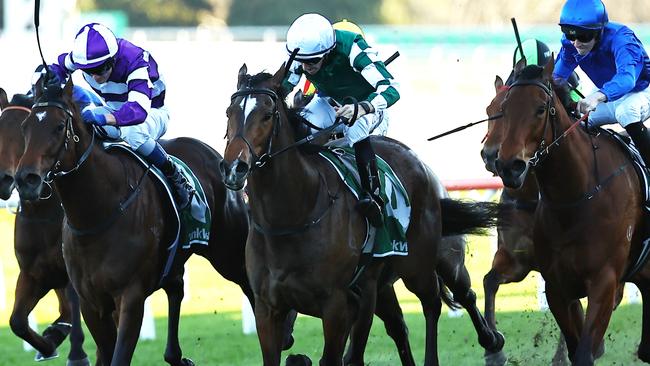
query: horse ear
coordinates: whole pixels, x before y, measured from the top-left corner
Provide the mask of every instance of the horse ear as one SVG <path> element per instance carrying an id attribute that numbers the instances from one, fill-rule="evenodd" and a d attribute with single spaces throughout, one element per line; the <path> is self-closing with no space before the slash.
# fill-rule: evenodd
<path id="1" fill-rule="evenodd" d="M 4 89 L 0 88 L 0 109 L 4 109 L 8 104 L 8 98 L 6 93 Z"/>
<path id="2" fill-rule="evenodd" d="M 44 87 L 45 78 L 46 74 L 41 74 L 41 75 L 33 86 L 33 90 L 34 98 L 35 100 L 39 98 L 42 95 Z"/>
<path id="3" fill-rule="evenodd" d="M 514 75 L 517 75 L 527 66 L 527 62 L 525 57 L 523 57 L 515 64 L 514 71 Z"/>
<path id="4" fill-rule="evenodd" d="M 63 96 L 66 96 L 64 97 L 72 99 L 73 85 L 72 78 L 70 77 L 69 77 L 63 89 Z"/>
<path id="5" fill-rule="evenodd" d="M 546 80 L 551 80 L 553 79 L 553 75 L 555 60 L 554 53 L 552 53 L 551 56 L 544 67 L 543 75 Z"/>
<path id="6" fill-rule="evenodd" d="M 238 74 L 238 78 L 237 89 L 240 89 L 244 82 L 245 82 L 247 74 L 247 67 L 245 63 L 244 63 L 239 70 Z"/>
<path id="7" fill-rule="evenodd" d="M 504 85 L 504 83 L 502 79 L 499 75 L 496 75 L 495 81 L 494 84 L 496 93 L 498 94 L 503 87 Z"/>
<path id="8" fill-rule="evenodd" d="M 285 63 L 283 63 L 273 76 L 271 80 L 274 86 L 281 86 L 285 76 Z"/>

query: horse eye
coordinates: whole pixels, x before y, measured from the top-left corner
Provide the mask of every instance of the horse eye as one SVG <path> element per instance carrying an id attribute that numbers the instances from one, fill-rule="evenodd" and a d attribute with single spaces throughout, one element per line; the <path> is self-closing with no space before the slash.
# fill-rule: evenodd
<path id="1" fill-rule="evenodd" d="M 226 110 L 226 115 L 229 119 L 230 117 L 231 111 L 231 107 L 228 107 Z"/>
<path id="2" fill-rule="evenodd" d="M 264 115 L 263 119 L 267 121 L 273 117 L 273 113 L 268 113 L 264 114 Z"/>
<path id="3" fill-rule="evenodd" d="M 58 133 L 62 132 L 65 128 L 65 124 L 64 123 L 60 123 L 56 128 L 55 131 Z"/>
<path id="4" fill-rule="evenodd" d="M 543 115 L 546 111 L 546 107 L 545 106 L 541 106 L 537 108 L 536 113 L 539 116 Z"/>

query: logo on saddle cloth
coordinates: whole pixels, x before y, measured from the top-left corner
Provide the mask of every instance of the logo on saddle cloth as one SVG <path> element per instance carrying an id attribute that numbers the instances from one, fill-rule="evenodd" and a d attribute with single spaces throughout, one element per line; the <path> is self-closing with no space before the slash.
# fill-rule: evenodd
<path id="1" fill-rule="evenodd" d="M 386 204 L 382 209 L 385 225 L 380 228 L 375 228 L 368 224 L 368 233 L 363 248 L 363 253 L 371 253 L 375 257 L 384 257 L 394 255 L 408 255 L 408 244 L 406 240 L 406 233 L 409 224 L 411 208 L 407 192 L 399 179 L 393 170 L 381 157 L 377 156 L 377 164 L 381 186 L 380 196 Z M 362 191 L 359 176 L 352 147 L 336 147 L 318 153 L 334 167 L 340 177 L 358 200 Z"/>
<path id="2" fill-rule="evenodd" d="M 211 221 L 211 214 L 204 191 L 198 179 L 188 166 L 181 160 L 174 156 L 170 155 L 171 159 L 178 165 L 182 174 L 184 174 L 188 181 L 194 188 L 196 192 L 193 196 L 190 205 L 181 211 L 175 211 L 177 220 L 177 241 L 169 244 L 169 249 L 179 244 L 184 250 L 193 245 L 208 245 L 210 237 Z M 175 206 L 172 194 L 173 189 L 162 173 L 152 164 L 151 171 L 158 182 L 163 186 L 166 196 L 173 208 Z M 127 152 L 138 161 L 146 168 L 149 165 L 127 145 L 122 143 L 105 143 L 105 150 L 119 149 Z"/>

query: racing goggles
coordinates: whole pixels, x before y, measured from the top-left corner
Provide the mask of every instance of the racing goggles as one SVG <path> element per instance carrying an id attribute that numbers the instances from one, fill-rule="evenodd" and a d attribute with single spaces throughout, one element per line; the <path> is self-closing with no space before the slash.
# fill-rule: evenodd
<path id="1" fill-rule="evenodd" d="M 597 36 L 598 31 L 590 30 L 579 30 L 574 28 L 562 27 L 562 31 L 567 39 L 572 42 L 577 40 L 582 43 L 587 43 L 593 40 Z"/>
<path id="2" fill-rule="evenodd" d="M 99 65 L 92 68 L 84 69 L 83 71 L 88 74 L 93 75 L 103 75 L 107 71 L 114 66 L 114 60 L 113 58 L 109 58 L 104 63 Z"/>

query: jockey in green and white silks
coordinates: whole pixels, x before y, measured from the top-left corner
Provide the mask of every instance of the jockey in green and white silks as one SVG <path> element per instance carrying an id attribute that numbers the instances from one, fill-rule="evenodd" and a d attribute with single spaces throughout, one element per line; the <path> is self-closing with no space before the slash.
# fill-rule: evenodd
<path id="1" fill-rule="evenodd" d="M 296 19 L 288 30 L 286 48 L 289 55 L 298 48 L 295 60 L 292 64 L 284 86 L 291 91 L 298 83 L 303 74 L 316 88 L 319 92 L 304 109 L 303 116 L 315 126 L 322 129 L 332 125 L 338 116 L 350 120 L 354 113 L 354 104 L 344 104 L 345 97 L 354 97 L 359 103 L 357 119 L 341 126 L 339 131 L 344 133 L 350 145 L 354 147 L 362 185 L 366 191 L 364 196 L 360 197 L 359 208 L 373 226 L 380 226 L 383 220 L 380 205 L 377 201 L 377 194 L 379 187 L 375 156 L 368 137 L 371 133 L 384 135 L 387 131 L 388 121 L 386 109 L 395 103 L 400 97 L 397 84 L 374 49 L 369 46 L 362 35 L 343 30 L 335 30 L 327 19 L 321 15 L 312 13 L 303 15 Z M 338 106 L 333 107 L 329 102 L 330 98 L 337 102 Z"/>

